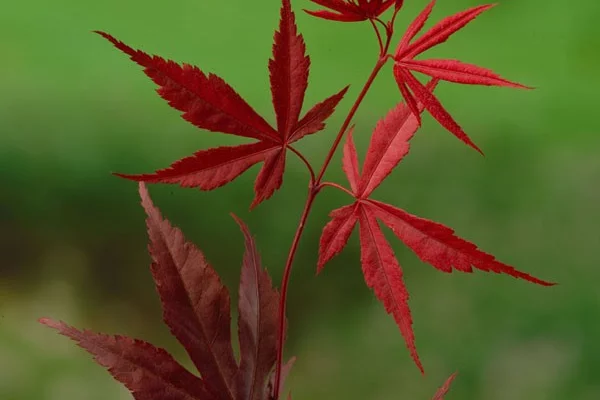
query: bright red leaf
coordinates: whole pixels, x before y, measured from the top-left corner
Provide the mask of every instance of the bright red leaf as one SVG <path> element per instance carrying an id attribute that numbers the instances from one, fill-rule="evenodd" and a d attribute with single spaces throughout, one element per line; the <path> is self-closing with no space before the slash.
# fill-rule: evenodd
<path id="1" fill-rule="evenodd" d="M 357 203 L 345 206 L 332 211 L 329 215 L 331 219 L 324 228 L 320 240 L 318 267 L 318 273 L 322 270 L 325 264 L 336 255 L 343 250 L 358 220 L 360 207 Z"/>
<path id="2" fill-rule="evenodd" d="M 408 153 L 410 146 L 410 141 L 419 127 L 418 117 L 423 110 L 422 104 L 415 104 L 416 113 L 412 112 L 405 103 L 399 103 L 382 119 L 378 122 L 373 132 L 364 165 L 363 171 L 358 190 L 352 189 L 358 198 L 366 198 L 372 193 Z M 426 86 L 428 91 L 432 92 L 437 85 L 437 80 L 433 80 Z"/>
<path id="3" fill-rule="evenodd" d="M 432 0 L 410 25 L 399 43 L 394 56 L 394 76 L 402 94 L 413 113 L 418 114 L 415 105 L 418 100 L 440 124 L 462 141 L 481 153 L 479 149 L 433 94 L 424 87 L 411 72 L 417 72 L 427 75 L 434 79 L 442 80 L 464 84 L 528 88 L 523 85 L 504 79 L 492 71 L 475 65 L 461 62 L 457 60 L 447 59 L 413 60 L 414 58 L 429 49 L 444 42 L 452 35 L 485 11 L 492 8 L 494 4 L 475 7 L 443 19 L 425 33 L 419 38 L 413 41 L 415 37 L 423 28 L 437 0 Z"/>
<path id="4" fill-rule="evenodd" d="M 350 185 L 353 192 L 357 192 L 358 188 L 360 177 L 357 154 L 355 145 L 353 139 L 353 131 L 354 127 L 351 127 L 347 135 L 347 140 L 343 150 L 343 169 L 348 179 Z"/>
<path id="5" fill-rule="evenodd" d="M 132 180 L 153 183 L 167 183 L 207 190 L 211 190 L 227 184 L 255 164 L 263 162 L 263 166 L 255 183 L 255 197 L 252 207 L 269 198 L 282 184 L 287 149 L 291 144 L 305 136 L 324 129 L 326 119 L 330 117 L 346 92 L 347 87 L 316 105 L 300 118 L 305 93 L 307 88 L 310 61 L 307 55 L 303 38 L 298 32 L 289 0 L 283 0 L 279 27 L 275 34 L 272 57 L 269 61 L 271 89 L 277 124 L 276 130 L 262 117 L 230 86 L 221 78 L 212 74 L 207 75 L 198 68 L 187 64 L 180 64 L 133 49 L 105 32 L 98 32 L 120 50 L 130 56 L 159 87 L 157 92 L 172 107 L 182 112 L 183 118 L 200 128 L 258 140 L 254 143 L 198 151 L 192 155 L 175 162 L 170 167 L 158 170 L 153 173 L 136 175 L 122 174 L 116 175 Z"/>
<path id="6" fill-rule="evenodd" d="M 343 168 L 349 181 L 356 202 L 330 212 L 331 219 L 324 228 L 320 241 L 318 272 L 332 258 L 343 250 L 356 224 L 360 225 L 361 263 L 366 282 L 396 321 L 417 366 L 423 371 L 415 346 L 411 314 L 408 305 L 408 293 L 403 282 L 401 269 L 377 222 L 382 222 L 422 260 L 444 272 L 450 272 L 454 269 L 464 272 L 472 272 L 474 268 L 485 271 L 505 274 L 545 286 L 554 284 L 541 280 L 498 261 L 493 256 L 478 249 L 476 245 L 456 236 L 453 230 L 441 224 L 418 217 L 398 208 L 369 198 L 372 192 L 408 152 L 410 140 L 418 128 L 417 119 L 405 104 L 400 104 L 389 112 L 376 126 L 368 149 L 362 175 L 359 170 L 355 146 L 350 132 L 344 145 Z M 435 79 L 424 88 L 430 95 L 436 84 Z M 419 104 L 419 112 L 424 108 Z"/>
<path id="7" fill-rule="evenodd" d="M 382 14 L 394 4 L 397 11 L 402 6 L 402 1 L 396 0 L 310 0 L 314 3 L 330 9 L 328 10 L 320 10 L 316 11 L 304 10 L 309 14 L 319 18 L 336 21 L 345 22 L 354 22 L 363 21 L 376 18 Z"/>
<path id="8" fill-rule="evenodd" d="M 171 332 L 184 347 L 200 374 L 201 378 L 187 371 L 164 350 L 138 340 L 120 336 L 111 336 L 78 330 L 60 322 L 44 319 L 40 321 L 72 339 L 93 355 L 98 363 L 108 369 L 115 379 L 123 383 L 138 400 L 268 400 L 270 387 L 268 382 L 275 363 L 278 319 L 279 296 L 266 271 L 262 268 L 255 244 L 245 224 L 235 216 L 245 238 L 245 249 L 239 289 L 239 321 L 240 363 L 234 357 L 230 329 L 230 302 L 229 293 L 200 250 L 185 239 L 181 231 L 164 218 L 153 204 L 143 183 L 140 183 L 140 193 L 143 206 L 148 216 L 146 220 L 150 242 L 149 249 L 152 259 L 151 270 L 163 308 L 163 318 Z"/>
<path id="9" fill-rule="evenodd" d="M 487 272 L 492 272 L 505 274 L 541 285 L 548 286 L 553 284 L 531 276 L 497 260 L 491 255 L 480 251 L 477 246 L 455 235 L 453 230 L 441 224 L 410 214 L 403 210 L 375 200 L 368 200 L 375 215 L 394 232 L 397 237 L 401 240 L 423 261 L 428 263 L 443 272 L 450 272 L 454 269 L 469 273 L 473 272 L 472 267 Z"/>
<path id="10" fill-rule="evenodd" d="M 359 216 L 362 269 L 367 286 L 373 289 L 377 297 L 383 304 L 387 312 L 393 316 L 405 340 L 412 357 L 419 369 L 424 373 L 423 367 L 417 353 L 414 342 L 415 340 L 412 328 L 412 319 L 408 302 L 409 295 L 404 284 L 402 270 L 396 259 L 392 250 L 381 230 L 373 212 L 370 208 L 360 204 Z"/>

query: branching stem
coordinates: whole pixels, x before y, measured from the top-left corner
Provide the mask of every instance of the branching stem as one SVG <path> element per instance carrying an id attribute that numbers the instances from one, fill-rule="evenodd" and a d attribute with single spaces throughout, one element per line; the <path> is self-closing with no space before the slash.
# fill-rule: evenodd
<path id="1" fill-rule="evenodd" d="M 362 89 L 341 126 L 337 135 L 330 149 L 316 178 L 313 169 L 305 158 L 298 152 L 291 148 L 307 165 L 311 174 L 311 183 L 303 211 L 289 251 L 282 278 L 278 320 L 279 321 L 277 343 L 277 357 L 275 367 L 275 380 L 273 390 L 273 400 L 279 400 L 280 392 L 283 359 L 283 352 L 286 326 L 285 319 L 287 296 L 292 267 L 299 243 L 316 196 L 324 186 L 331 186 L 339 188 L 349 193 L 345 188 L 330 182 L 322 182 L 324 175 L 352 120 L 378 74 L 389 58 L 387 54 L 393 34 L 393 25 L 388 25 L 386 29 L 386 39 L 384 44 L 379 31 L 373 23 L 379 39 L 381 52 L 375 65 Z"/>

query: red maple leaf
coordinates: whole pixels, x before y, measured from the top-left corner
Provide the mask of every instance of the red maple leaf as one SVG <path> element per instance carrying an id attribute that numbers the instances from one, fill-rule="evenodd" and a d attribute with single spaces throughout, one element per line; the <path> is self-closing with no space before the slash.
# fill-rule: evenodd
<path id="1" fill-rule="evenodd" d="M 163 308 L 163 318 L 171 332 L 184 347 L 201 376 L 197 376 L 186 370 L 166 351 L 143 341 L 122 336 L 112 336 L 76 329 L 64 323 L 44 318 L 41 322 L 75 341 L 94 356 L 96 362 L 107 368 L 114 378 L 124 384 L 137 400 L 268 400 L 273 386 L 271 375 L 276 359 L 276 340 L 279 300 L 278 291 L 272 287 L 271 279 L 263 268 L 253 239 L 244 223 L 234 216 L 245 237 L 245 248 L 239 288 L 238 323 L 240 361 L 235 360 L 231 338 L 230 296 L 227 289 L 199 249 L 185 239 L 182 232 L 165 219 L 153 204 L 143 183 L 139 183 L 142 204 L 147 214 L 147 227 L 150 241 L 149 249 L 152 259 L 151 270 Z M 291 368 L 293 360 L 285 368 Z"/>
<path id="2" fill-rule="evenodd" d="M 268 198 L 282 185 L 286 153 L 293 143 L 306 136 L 324 129 L 324 121 L 330 117 L 346 92 L 348 87 L 317 104 L 300 118 L 305 93 L 307 88 L 310 60 L 306 53 L 303 37 L 298 32 L 289 0 L 283 0 L 279 28 L 274 37 L 273 57 L 269 62 L 271 92 L 278 128 L 273 127 L 262 117 L 224 80 L 213 74 L 206 75 L 198 68 L 185 63 L 181 65 L 157 56 L 151 56 L 139 50 L 135 50 L 106 33 L 97 32 L 111 42 L 120 50 L 129 55 L 159 87 L 156 92 L 172 107 L 182 112 L 182 117 L 199 128 L 254 139 L 258 142 L 229 147 L 221 147 L 199 151 L 190 156 L 174 162 L 170 167 L 148 174 L 135 175 L 115 174 L 124 178 L 152 183 L 167 183 L 209 190 L 222 186 L 236 178 L 253 165 L 260 162 L 264 163 L 255 182 L 255 197 L 252 208 Z"/>
<path id="3" fill-rule="evenodd" d="M 322 269 L 327 262 L 344 248 L 356 224 L 360 225 L 361 264 L 366 283 L 375 293 L 388 313 L 392 314 L 405 340 L 412 357 L 420 370 L 424 371 L 415 347 L 411 313 L 408 304 L 408 294 L 402 278 L 402 270 L 395 257 L 392 249 L 381 231 L 380 222 L 384 224 L 422 260 L 444 272 L 450 272 L 454 269 L 469 273 L 476 269 L 506 274 L 538 284 L 548 286 L 554 284 L 531 276 L 497 260 L 491 255 L 479 250 L 477 246 L 455 235 L 453 230 L 443 225 L 411 214 L 401 209 L 370 198 L 371 194 L 409 151 L 409 142 L 419 126 L 418 119 L 407 104 L 402 103 L 392 109 L 375 127 L 361 174 L 351 130 L 348 134 L 343 153 L 343 169 L 348 179 L 355 202 L 330 212 L 331 219 L 325 227 L 320 240 L 318 271 Z M 424 87 L 428 92 L 432 92 L 436 84 L 436 79 Z M 422 112 L 424 105 L 416 103 L 418 112 Z"/>
<path id="4" fill-rule="evenodd" d="M 310 0 L 314 3 L 330 9 L 332 11 L 324 10 L 313 11 L 307 10 L 303 10 L 307 13 L 316 17 L 329 20 L 344 22 L 358 22 L 376 18 L 389 9 L 395 3 L 398 10 L 403 2 L 396 0 Z"/>
<path id="5" fill-rule="evenodd" d="M 433 117 L 445 128 L 466 144 L 481 152 L 459 125 L 445 109 L 437 98 L 414 76 L 412 72 L 418 72 L 429 76 L 433 78 L 462 84 L 500 86 L 519 88 L 529 88 L 523 85 L 504 79 L 492 71 L 478 66 L 451 59 L 441 59 L 415 60 L 414 58 L 429 49 L 444 42 L 453 34 L 462 28 L 482 13 L 496 5 L 492 4 L 474 7 L 445 18 L 440 21 L 420 37 L 413 41 L 415 37 L 423 28 L 437 0 L 433 0 L 410 25 L 403 36 L 393 57 L 395 62 L 393 72 L 402 95 L 420 123 L 420 114 L 416 107 L 417 101 L 421 102 Z"/>

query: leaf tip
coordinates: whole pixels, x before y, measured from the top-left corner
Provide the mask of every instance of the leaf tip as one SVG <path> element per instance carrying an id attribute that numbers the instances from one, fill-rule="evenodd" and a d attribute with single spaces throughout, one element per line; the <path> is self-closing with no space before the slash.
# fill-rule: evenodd
<path id="1" fill-rule="evenodd" d="M 478 147 L 475 143 L 470 140 L 468 140 L 467 145 L 468 145 L 477 151 L 481 156 L 485 157 L 485 155 L 483 151 L 482 151 L 480 147 Z"/>
<path id="2" fill-rule="evenodd" d="M 542 280 L 534 277 L 530 277 L 533 278 L 528 280 L 531 282 L 537 284 L 541 286 L 548 287 L 557 286 L 558 284 L 558 282 L 553 282 Z"/>
<path id="3" fill-rule="evenodd" d="M 320 275 L 324 268 L 326 263 L 321 260 L 319 260 L 317 264 L 316 274 L 315 274 L 316 276 Z"/>
<path id="4" fill-rule="evenodd" d="M 50 318 L 44 317 L 40 317 L 37 321 L 41 324 L 47 327 L 54 329 L 58 331 L 62 331 L 64 327 L 64 323 L 60 322 L 62 321 L 57 321 Z"/>
<path id="5" fill-rule="evenodd" d="M 235 214 L 233 212 L 229 212 L 230 215 L 238 225 L 244 234 L 248 232 L 248 228 L 244 221 Z"/>
<path id="6" fill-rule="evenodd" d="M 263 200 L 259 200 L 258 198 L 255 198 L 252 202 L 249 208 L 249 211 L 253 211 L 261 202 Z"/>
<path id="7" fill-rule="evenodd" d="M 422 363 L 416 351 L 416 348 L 413 352 L 413 349 L 411 349 L 412 357 L 414 361 L 422 376 L 424 376 L 426 375 L 423 364 Z"/>
<path id="8" fill-rule="evenodd" d="M 125 173 L 112 172 L 111 174 L 117 177 L 133 181 L 139 182 L 143 182 L 144 179 L 142 175 L 124 174 Z"/>
<path id="9" fill-rule="evenodd" d="M 111 35 L 106 32 L 99 30 L 93 30 L 92 33 L 95 33 L 101 36 L 107 40 L 113 43 L 116 43 L 116 39 Z"/>
<path id="10" fill-rule="evenodd" d="M 501 3 L 498 2 L 494 2 L 496 3 L 490 3 L 476 7 L 474 9 L 479 11 L 477 14 L 477 15 L 497 6 Z"/>

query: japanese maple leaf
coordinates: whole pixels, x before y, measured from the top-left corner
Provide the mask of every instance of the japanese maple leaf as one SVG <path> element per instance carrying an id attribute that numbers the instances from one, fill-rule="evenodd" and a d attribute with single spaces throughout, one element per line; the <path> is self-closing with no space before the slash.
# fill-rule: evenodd
<path id="1" fill-rule="evenodd" d="M 255 182 L 255 196 L 252 207 L 269 198 L 282 184 L 287 150 L 292 149 L 291 145 L 305 136 L 324 130 L 326 119 L 331 115 L 347 90 L 347 86 L 336 94 L 317 104 L 300 118 L 305 93 L 307 88 L 310 60 L 306 53 L 303 37 L 297 31 L 294 14 L 291 9 L 290 0 L 283 0 L 279 28 L 274 37 L 273 57 L 269 62 L 270 82 L 277 127 L 273 127 L 262 117 L 224 80 L 213 74 L 207 75 L 198 68 L 187 64 L 180 64 L 133 49 L 105 32 L 97 32 L 144 68 L 144 73 L 160 87 L 156 91 L 172 107 L 182 112 L 182 117 L 196 126 L 206 130 L 225 133 L 257 140 L 252 143 L 197 151 L 193 155 L 174 162 L 170 167 L 148 174 L 135 175 L 117 174 L 122 177 L 138 181 L 175 184 L 207 190 L 215 189 L 231 181 L 255 164 L 262 162 L 262 167 Z"/>
<path id="2" fill-rule="evenodd" d="M 455 235 L 453 230 L 443 225 L 411 214 L 401 209 L 370 198 L 373 191 L 409 151 L 409 143 L 419 126 L 418 119 L 406 104 L 402 103 L 393 109 L 376 125 L 361 174 L 351 130 L 348 134 L 343 153 L 343 168 L 350 184 L 351 192 L 356 200 L 351 204 L 330 212 L 331 219 L 324 228 L 320 241 L 318 268 L 319 273 L 326 263 L 344 248 L 356 224 L 359 224 L 362 270 L 367 284 L 383 304 L 387 312 L 393 316 L 404 338 L 411 355 L 419 369 L 424 371 L 415 347 L 411 313 L 408 304 L 409 296 L 403 280 L 402 270 L 380 227 L 380 221 L 384 224 L 422 260 L 443 272 L 450 272 L 454 269 L 469 273 L 476 269 L 506 274 L 545 286 L 554 284 L 531 276 L 497 260 L 491 255 L 479 250 L 477 246 Z M 436 84 L 435 79 L 424 88 L 431 93 Z M 416 103 L 417 111 L 422 112 L 424 105 Z"/>
<path id="3" fill-rule="evenodd" d="M 376 18 L 382 14 L 394 4 L 399 3 L 398 0 L 311 0 L 312 2 L 327 8 L 332 11 L 324 10 L 320 10 L 316 11 L 304 10 L 309 14 L 319 18 L 336 21 L 345 22 L 354 22 L 363 21 Z"/>
<path id="4" fill-rule="evenodd" d="M 434 95 L 414 76 L 412 72 L 418 72 L 429 76 L 433 78 L 463 84 L 497 86 L 520 88 L 529 88 L 523 85 L 504 79 L 492 71 L 478 66 L 451 59 L 439 59 L 415 60 L 414 58 L 429 49 L 446 41 L 449 37 L 485 11 L 491 9 L 495 4 L 484 5 L 471 8 L 443 19 L 417 39 L 413 41 L 415 37 L 423 28 L 437 0 L 433 0 L 409 26 L 401 40 L 393 57 L 395 62 L 393 73 L 402 94 L 420 124 L 420 115 L 416 107 L 417 101 L 421 102 L 434 118 L 445 128 L 466 144 L 482 153 Z"/>
<path id="5" fill-rule="evenodd" d="M 163 308 L 163 318 L 171 332 L 184 347 L 201 377 L 186 370 L 169 353 L 146 342 L 122 336 L 111 336 L 74 328 L 64 323 L 45 318 L 39 321 L 75 341 L 94 356 L 96 362 L 107 368 L 114 378 L 124 384 L 137 400 L 267 400 L 271 396 L 267 384 L 276 359 L 276 340 L 279 300 L 278 292 L 272 286 L 270 277 L 262 267 L 254 241 L 244 223 L 235 217 L 244 235 L 245 248 L 239 288 L 238 323 L 240 358 L 239 363 L 234 357 L 230 329 L 230 299 L 228 291 L 198 248 L 186 240 L 181 231 L 164 218 L 153 204 L 143 183 L 140 183 L 140 193 L 143 206 L 147 214 L 147 227 L 150 241 L 149 249 L 152 259 L 151 270 Z"/>

